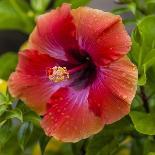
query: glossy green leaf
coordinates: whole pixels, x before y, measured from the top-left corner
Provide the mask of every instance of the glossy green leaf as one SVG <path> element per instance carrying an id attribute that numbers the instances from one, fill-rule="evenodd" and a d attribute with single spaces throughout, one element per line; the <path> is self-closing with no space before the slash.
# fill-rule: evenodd
<path id="1" fill-rule="evenodd" d="M 39 142 L 42 155 L 44 155 L 45 150 L 48 143 L 51 138 L 47 136 L 44 134 L 43 133 L 39 139 Z"/>
<path id="2" fill-rule="evenodd" d="M 135 111 L 131 111 L 133 112 L 130 112 L 130 116 L 134 125 L 135 128 L 138 132 L 149 135 L 155 135 L 155 114 L 153 113 L 147 113 Z"/>
<path id="3" fill-rule="evenodd" d="M 146 76 L 146 71 L 147 65 L 145 64 L 143 64 L 143 70 L 141 71 L 141 75 L 139 77 L 138 81 L 138 85 L 142 86 L 145 85 L 147 77 Z"/>
<path id="4" fill-rule="evenodd" d="M 7 120 L 15 118 L 21 121 L 22 123 L 23 119 L 22 112 L 21 113 L 20 109 L 19 109 L 15 108 L 17 109 L 7 110 L 0 116 L 0 125 L 3 125 Z"/>
<path id="5" fill-rule="evenodd" d="M 65 3 L 69 3 L 72 4 L 72 8 L 76 8 L 83 5 L 85 5 L 91 0 L 56 0 L 54 4 L 54 8 L 55 7 L 61 6 L 61 4 L 67 2 Z"/>
<path id="6" fill-rule="evenodd" d="M 17 137 L 18 135 L 17 139 L 18 137 L 18 142 L 21 148 L 24 150 L 24 148 L 30 138 L 31 135 L 33 130 L 33 125 L 31 123 L 25 122 L 20 126 L 18 133 Z"/>
<path id="7" fill-rule="evenodd" d="M 5 105 L 3 104 L 7 105 L 11 103 L 10 102 L 7 96 L 1 93 L 0 94 L 0 105 Z"/>
<path id="8" fill-rule="evenodd" d="M 145 1 L 147 8 L 148 13 L 153 14 L 155 13 L 155 0 L 145 0 Z"/>
<path id="9" fill-rule="evenodd" d="M 0 68 L 1 66 L 0 71 L 0 78 L 4 79 L 8 79 L 8 78 L 10 74 L 10 73 L 14 71 L 17 63 L 17 54 L 12 52 L 8 52 L 0 56 Z"/>
<path id="10" fill-rule="evenodd" d="M 122 8 L 113 9 L 112 12 L 115 14 L 120 14 L 118 15 L 126 13 L 130 11 L 130 9 L 126 7 L 122 7 Z"/>
<path id="11" fill-rule="evenodd" d="M 8 110 L 6 113 L 6 114 L 5 118 L 8 119 L 16 118 L 20 120 L 22 122 L 23 121 L 23 117 L 22 113 L 20 109 L 16 108 L 17 109 Z"/>
<path id="12" fill-rule="evenodd" d="M 136 5 L 133 1 L 132 3 L 129 3 L 128 6 L 129 10 L 135 15 L 136 15 Z"/>
<path id="13" fill-rule="evenodd" d="M 0 128 L 0 151 L 2 148 L 10 138 L 12 136 L 13 130 L 11 127 L 11 124 L 12 123 L 8 122 L 6 123 L 1 127 Z"/>
<path id="14" fill-rule="evenodd" d="M 27 111 L 29 112 L 24 113 L 23 120 L 27 122 L 30 122 L 37 126 L 40 126 L 40 120 L 41 120 L 40 116 L 36 114 L 36 113 L 32 111 Z"/>
<path id="15" fill-rule="evenodd" d="M 139 85 L 144 85 L 146 82 L 146 72 L 148 69 L 149 68 L 154 65 L 155 65 L 155 49 L 152 49 L 149 53 L 144 59 L 144 62 L 142 66 L 143 70 L 142 75 L 140 77 L 138 83 L 139 81 Z"/>
<path id="16" fill-rule="evenodd" d="M 144 85 L 146 82 L 147 78 L 146 73 L 147 75 L 147 71 L 150 67 L 155 65 L 155 46 L 154 48 L 155 42 L 155 31 L 154 27 L 155 23 L 155 16 L 148 16 L 146 17 L 138 23 L 137 27 L 134 32 L 133 30 L 132 36 L 132 40 L 133 44 L 132 49 L 130 54 L 131 58 L 135 64 L 137 64 L 139 72 L 139 85 Z"/>

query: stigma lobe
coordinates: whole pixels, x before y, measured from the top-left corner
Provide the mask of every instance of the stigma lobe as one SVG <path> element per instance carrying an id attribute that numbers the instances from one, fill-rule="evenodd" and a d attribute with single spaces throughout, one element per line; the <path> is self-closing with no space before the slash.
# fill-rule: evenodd
<path id="1" fill-rule="evenodd" d="M 47 71 L 47 75 L 50 81 L 55 82 L 56 83 L 61 82 L 67 79 L 69 79 L 69 73 L 66 68 L 67 67 L 64 67 L 56 66 L 52 68 L 48 68 Z"/>

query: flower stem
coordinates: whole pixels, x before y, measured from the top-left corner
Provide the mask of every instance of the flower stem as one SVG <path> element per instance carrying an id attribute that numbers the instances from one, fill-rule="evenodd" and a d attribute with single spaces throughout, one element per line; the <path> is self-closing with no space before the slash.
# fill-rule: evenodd
<path id="1" fill-rule="evenodd" d="M 145 93 L 145 90 L 143 86 L 141 86 L 140 89 L 141 97 L 143 102 L 143 106 L 144 106 L 146 112 L 149 113 L 150 112 L 149 107 L 148 99 Z"/>
<path id="2" fill-rule="evenodd" d="M 86 155 L 86 146 L 88 142 L 88 139 L 85 139 L 83 143 L 81 148 L 80 149 L 80 155 Z"/>

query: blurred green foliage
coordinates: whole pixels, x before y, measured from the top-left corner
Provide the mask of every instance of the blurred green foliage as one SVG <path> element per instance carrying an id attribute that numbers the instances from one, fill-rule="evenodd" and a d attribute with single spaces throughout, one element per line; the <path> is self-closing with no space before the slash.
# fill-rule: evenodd
<path id="1" fill-rule="evenodd" d="M 68 3 L 72 4 L 72 8 L 76 8 L 80 6 L 86 5 L 90 0 L 56 0 L 54 4 L 54 7 L 58 7 L 59 6 L 63 3 Z"/>
<path id="2" fill-rule="evenodd" d="M 0 28 L 1 30 L 8 29 L 20 30 L 21 31 L 27 33 L 31 32 L 34 26 L 34 15 L 32 10 L 26 1 L 22 0 L 1 0 L 0 3 L 0 17 L 1 15 L 0 22 Z"/>
<path id="3" fill-rule="evenodd" d="M 0 56 L 0 78 L 3 79 L 7 80 L 10 74 L 10 73 L 14 71 L 17 64 L 17 62 L 18 58 L 16 53 L 12 52 L 8 52 L 4 53 L 4 54 Z"/>

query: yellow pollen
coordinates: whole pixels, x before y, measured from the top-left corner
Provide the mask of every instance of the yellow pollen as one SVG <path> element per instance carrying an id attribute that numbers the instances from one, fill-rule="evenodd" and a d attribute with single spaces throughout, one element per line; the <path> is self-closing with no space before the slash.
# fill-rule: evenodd
<path id="1" fill-rule="evenodd" d="M 50 76 L 49 74 L 49 79 L 54 82 L 57 83 L 63 81 L 67 79 L 69 79 L 69 73 L 66 68 L 67 67 L 64 67 L 56 66 L 52 68 L 53 72 Z"/>

